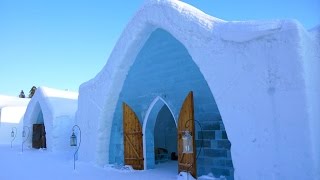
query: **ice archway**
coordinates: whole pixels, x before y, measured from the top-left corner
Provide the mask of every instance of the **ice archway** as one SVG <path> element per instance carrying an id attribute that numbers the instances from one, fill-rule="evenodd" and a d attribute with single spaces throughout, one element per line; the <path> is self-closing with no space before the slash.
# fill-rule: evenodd
<path id="1" fill-rule="evenodd" d="M 319 123 L 316 121 L 320 116 L 314 109 L 320 106 L 318 101 L 320 85 L 315 77 L 319 77 L 319 53 L 316 49 L 320 47 L 314 40 L 309 38 L 308 32 L 296 21 L 234 22 L 226 22 L 210 16 L 180 1 L 153 0 L 146 3 L 136 14 L 130 22 L 119 39 L 106 65 L 96 77 L 80 86 L 79 107 L 77 114 L 77 123 L 85 127 L 86 143 L 80 153 L 80 158 L 84 160 L 91 160 L 96 159 L 97 163 L 102 165 L 110 162 L 110 143 L 115 110 L 126 78 L 140 51 L 153 32 L 159 28 L 169 33 L 185 47 L 203 76 L 217 104 L 232 146 L 231 153 L 235 170 L 235 179 L 271 179 L 275 177 L 282 179 L 305 178 L 319 177 L 319 135 Z M 305 171 L 299 171 L 303 167 Z"/>

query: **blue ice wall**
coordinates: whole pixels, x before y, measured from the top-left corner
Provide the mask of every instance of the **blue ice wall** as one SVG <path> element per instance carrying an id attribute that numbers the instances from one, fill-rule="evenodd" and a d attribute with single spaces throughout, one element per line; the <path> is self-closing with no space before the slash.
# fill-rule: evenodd
<path id="1" fill-rule="evenodd" d="M 43 114 L 41 108 L 37 118 L 36 124 L 44 124 Z"/>
<path id="2" fill-rule="evenodd" d="M 232 162 L 226 167 L 226 163 L 218 165 L 213 165 L 213 159 L 221 158 L 224 162 L 230 153 L 230 147 L 227 141 L 225 146 L 229 149 L 218 148 L 217 137 L 224 142 L 221 135 L 225 133 L 219 111 L 209 88 L 197 65 L 194 62 L 185 47 L 169 33 L 161 29 L 157 29 L 151 35 L 137 56 L 135 61 L 128 73 L 121 92 L 119 98 L 114 114 L 114 118 L 112 126 L 109 157 L 110 163 L 114 163 L 123 164 L 123 146 L 122 113 L 122 103 L 125 102 L 134 110 L 142 125 L 148 108 L 153 100 L 158 96 L 162 97 L 166 101 L 174 116 L 174 119 L 178 119 L 180 109 L 187 94 L 192 90 L 194 95 L 195 118 L 207 129 L 202 133 L 195 134 L 197 139 L 203 135 L 204 143 L 200 140 L 197 140 L 197 150 L 199 151 L 201 144 L 204 146 L 201 154 L 197 162 L 198 171 L 198 175 L 205 174 L 212 172 L 217 175 L 233 176 Z M 211 161 L 203 161 L 207 159 L 211 159 Z M 199 131 L 198 125 L 195 130 Z"/>

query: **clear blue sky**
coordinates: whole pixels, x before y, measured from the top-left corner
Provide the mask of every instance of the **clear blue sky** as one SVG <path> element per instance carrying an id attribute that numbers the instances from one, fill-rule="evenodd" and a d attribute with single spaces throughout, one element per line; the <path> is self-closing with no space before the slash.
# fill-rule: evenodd
<path id="1" fill-rule="evenodd" d="M 77 91 L 80 84 L 92 78 L 102 69 L 123 29 L 137 10 L 143 4 L 144 0 L 113 1 L 105 0 L 89 0 L 85 1 L 79 0 L 0 0 L 0 94 L 18 96 L 20 90 L 24 90 L 27 95 L 32 86 L 46 86 L 54 88 Z M 184 0 L 188 3 L 215 17 L 226 20 L 260 20 L 283 19 L 297 19 L 308 29 L 320 24 L 320 0 L 197 0 Z"/>

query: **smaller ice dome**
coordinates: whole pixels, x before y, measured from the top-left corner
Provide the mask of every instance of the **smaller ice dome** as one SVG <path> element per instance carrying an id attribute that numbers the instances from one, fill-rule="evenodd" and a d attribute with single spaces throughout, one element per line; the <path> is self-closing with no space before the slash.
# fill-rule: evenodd
<path id="1" fill-rule="evenodd" d="M 45 126 L 46 142 L 46 146 L 48 150 L 53 151 L 64 151 L 62 152 L 70 151 L 69 139 L 72 131 L 72 127 L 75 123 L 74 119 L 77 108 L 78 100 L 78 93 L 69 91 L 63 90 L 54 89 L 46 87 L 39 87 L 32 98 L 27 108 L 24 119 L 24 126 L 27 126 L 32 129 L 35 124 L 42 124 Z M 31 147 L 31 139 L 29 139 L 27 143 Z"/>

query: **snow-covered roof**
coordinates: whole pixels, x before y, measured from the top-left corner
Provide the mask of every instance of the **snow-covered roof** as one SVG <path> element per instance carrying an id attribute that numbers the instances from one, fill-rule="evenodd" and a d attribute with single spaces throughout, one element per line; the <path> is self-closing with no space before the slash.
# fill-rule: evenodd
<path id="1" fill-rule="evenodd" d="M 39 87 L 36 92 L 38 92 L 33 97 L 31 101 L 42 101 L 46 103 L 51 109 L 54 116 L 67 115 L 73 116 L 76 110 L 77 106 L 78 93 L 65 90 L 51 89 L 53 88 L 43 87 Z"/>
<path id="2" fill-rule="evenodd" d="M 0 110 L 2 107 L 15 106 L 27 106 L 30 100 L 29 98 L 21 98 L 13 96 L 0 95 Z"/>
<path id="3" fill-rule="evenodd" d="M 148 0 L 136 14 L 128 24 L 115 46 L 104 68 L 98 73 L 96 77 L 84 83 L 80 86 L 80 90 L 86 86 L 93 86 L 101 81 L 104 81 L 104 77 L 110 77 L 119 70 L 121 71 L 123 64 L 115 63 L 129 57 L 133 59 L 142 47 L 149 36 L 155 29 L 160 28 L 164 29 L 173 35 L 185 45 L 189 51 L 197 46 L 205 46 L 214 47 L 215 40 L 219 40 L 227 42 L 232 42 L 241 43 L 250 41 L 254 39 L 258 39 L 272 34 L 284 32 L 292 30 L 295 31 L 302 31 L 309 33 L 297 20 L 292 19 L 261 21 L 227 21 L 214 17 L 213 17 L 194 7 L 181 1 L 173 0 Z"/>

